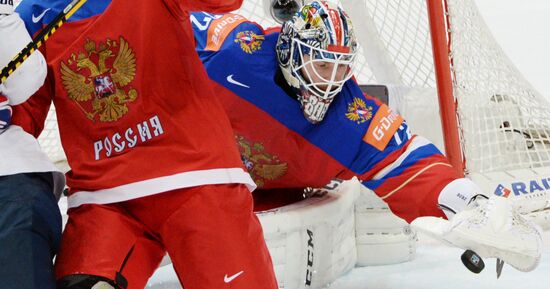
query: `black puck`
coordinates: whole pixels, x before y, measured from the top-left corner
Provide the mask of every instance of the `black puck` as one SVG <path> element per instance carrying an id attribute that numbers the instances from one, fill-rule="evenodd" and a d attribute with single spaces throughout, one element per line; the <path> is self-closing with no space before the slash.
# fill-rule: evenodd
<path id="1" fill-rule="evenodd" d="M 484 268 L 485 267 L 484 262 L 480 256 L 473 251 L 471 250 L 467 250 L 461 255 L 461 259 L 466 268 L 468 268 L 471 272 L 476 273 L 476 274 L 481 272 Z"/>

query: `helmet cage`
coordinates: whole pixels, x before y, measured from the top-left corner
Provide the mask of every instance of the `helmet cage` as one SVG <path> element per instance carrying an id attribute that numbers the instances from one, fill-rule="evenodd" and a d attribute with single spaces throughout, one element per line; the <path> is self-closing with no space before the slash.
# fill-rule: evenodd
<path id="1" fill-rule="evenodd" d="M 329 102 L 340 92 L 344 83 L 352 77 L 356 54 L 355 50 L 352 52 L 343 52 L 331 51 L 315 47 L 297 38 L 292 38 L 292 47 L 290 59 L 297 60 L 291 62 L 290 69 L 292 73 L 298 80 L 302 89 L 306 89 L 309 93 Z M 319 63 L 326 64 L 332 64 L 331 72 L 327 74 L 325 70 L 322 74 L 317 68 Z M 342 67 L 345 67 L 342 74 Z"/>
<path id="2" fill-rule="evenodd" d="M 295 90 L 305 117 L 310 123 L 316 123 L 322 120 L 335 96 L 342 90 L 344 83 L 352 77 L 357 49 L 357 44 L 350 19 L 341 8 L 332 3 L 324 1 L 313 1 L 297 12 L 291 20 L 284 22 L 276 46 L 277 56 L 282 73 L 290 87 Z"/>

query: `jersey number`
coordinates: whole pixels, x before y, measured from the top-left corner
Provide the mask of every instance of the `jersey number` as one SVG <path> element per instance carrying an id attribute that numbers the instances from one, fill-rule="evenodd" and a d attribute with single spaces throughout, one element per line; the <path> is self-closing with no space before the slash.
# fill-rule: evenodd
<path id="1" fill-rule="evenodd" d="M 214 15 L 209 13 L 203 12 L 202 12 L 205 16 L 201 21 L 196 18 L 195 15 L 191 15 L 190 19 L 191 19 L 192 24 L 202 31 L 207 30 L 212 20 L 218 19 L 222 17 L 222 15 Z"/>

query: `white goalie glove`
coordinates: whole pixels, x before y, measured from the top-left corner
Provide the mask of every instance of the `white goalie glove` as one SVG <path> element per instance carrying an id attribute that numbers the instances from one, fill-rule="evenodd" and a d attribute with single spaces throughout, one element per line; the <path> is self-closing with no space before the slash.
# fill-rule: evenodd
<path id="1" fill-rule="evenodd" d="M 512 205 L 510 199 L 495 196 L 488 199 L 478 198 L 474 200 L 449 220 L 432 217 L 421 217 L 411 223 L 412 227 L 417 230 L 453 246 L 474 251 L 480 256 L 486 258 L 497 258 L 521 271 L 530 271 L 536 268 L 539 263 L 543 246 L 540 228 L 520 215 Z"/>

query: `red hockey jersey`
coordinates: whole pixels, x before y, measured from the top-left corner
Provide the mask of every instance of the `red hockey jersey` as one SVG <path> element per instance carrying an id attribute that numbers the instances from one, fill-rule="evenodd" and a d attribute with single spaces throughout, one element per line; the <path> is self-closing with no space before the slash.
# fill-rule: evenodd
<path id="1" fill-rule="evenodd" d="M 67 183 L 70 188 L 69 207 L 74 207 L 87 203 L 112 203 L 191 186 L 227 183 L 244 183 L 252 189 L 255 185 L 243 168 L 227 116 L 214 96 L 203 67 L 195 51 L 187 11 L 192 9 L 222 12 L 238 8 L 241 1 L 235 0 L 220 1 L 158 0 L 137 1 L 129 0 L 103 0 L 87 2 L 44 46 L 42 50 L 47 60 L 49 73 L 45 86 L 26 103 L 16 108 L 14 121 L 36 136 L 40 133 L 52 98 L 55 106 L 62 142 L 71 170 L 67 174 Z M 31 0 L 22 2 L 17 9 L 26 23 L 27 29 L 34 34 L 57 15 L 66 6 L 66 1 Z"/>

